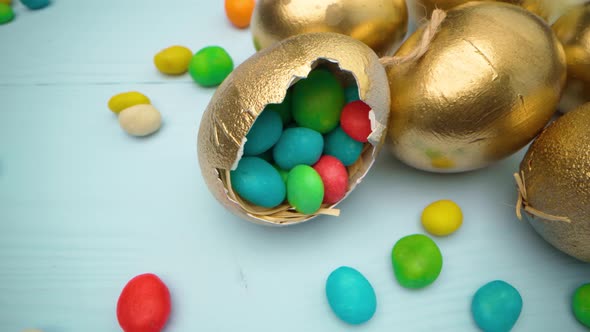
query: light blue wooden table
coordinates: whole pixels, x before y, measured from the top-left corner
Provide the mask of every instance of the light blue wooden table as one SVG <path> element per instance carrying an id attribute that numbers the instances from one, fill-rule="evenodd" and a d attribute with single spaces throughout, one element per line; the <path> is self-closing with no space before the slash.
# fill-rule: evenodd
<path id="1" fill-rule="evenodd" d="M 590 267 L 553 250 L 526 224 L 514 217 L 516 194 L 513 176 L 523 152 L 488 169 L 466 174 L 445 176 L 418 172 L 402 165 L 384 151 L 369 176 L 342 206 L 341 218 L 321 218 L 297 227 L 278 229 L 266 228 L 241 221 L 223 209 L 209 193 L 201 177 L 196 156 L 196 137 L 200 118 L 214 90 L 197 87 L 188 76 L 170 78 L 159 75 L 152 65 L 152 56 L 162 48 L 179 43 L 195 50 L 213 43 L 225 47 L 239 64 L 254 52 L 249 33 L 232 28 L 225 19 L 222 1 L 56 0 L 51 7 L 34 13 L 16 5 L 17 17 L 11 24 L 0 26 L 0 240 L 0 332 L 12 332 L 33 326 L 48 332 L 104 332 L 120 330 L 114 312 L 120 290 L 131 277 L 144 272 L 155 272 L 170 286 L 174 307 L 166 332 L 211 331 L 442 331 L 475 331 L 469 310 L 471 294 L 484 283 L 501 278 L 515 285 L 523 293 L 524 309 L 515 331 L 581 331 L 570 312 L 569 301 L 575 287 L 590 280 Z M 442 197 L 454 199 L 464 208 L 465 222 L 459 232 L 449 238 L 437 239 L 445 259 L 442 275 L 432 287 L 419 291 L 403 290 L 394 280 L 389 257 L 390 249 L 399 237 L 422 231 L 418 219 L 423 206 Z M 342 264 L 361 270 L 373 284 L 378 297 L 378 311 L 373 320 L 361 327 L 349 327 L 334 318 L 323 295 L 326 275 Z M 126 136 L 105 104 L 114 93 L 136 89 L 147 94 L 163 114 L 164 126 L 158 134 L 141 140 Z"/>

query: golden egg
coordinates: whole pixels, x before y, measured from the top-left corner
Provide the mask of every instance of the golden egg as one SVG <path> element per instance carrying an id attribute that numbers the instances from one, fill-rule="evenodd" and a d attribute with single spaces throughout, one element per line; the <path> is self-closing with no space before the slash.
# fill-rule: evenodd
<path id="1" fill-rule="evenodd" d="M 552 28 L 564 47 L 567 61 L 568 83 L 562 101 L 560 109 L 562 112 L 566 112 L 582 104 L 590 101 L 590 1 L 585 4 L 574 7 L 556 21 Z"/>
<path id="2" fill-rule="evenodd" d="M 520 174 L 515 175 L 519 186 L 520 198 L 518 204 L 518 215 L 520 216 L 522 208 L 533 228 L 547 241 L 560 250 L 583 261 L 590 262 L 590 102 L 561 117 L 546 128 L 530 147 L 520 166 Z"/>
<path id="3" fill-rule="evenodd" d="M 332 32 L 344 34 L 361 41 L 368 45 L 379 55 L 386 55 L 403 39 L 407 31 L 408 19 L 408 13 L 405 0 L 262 0 L 258 0 L 252 17 L 251 26 L 254 44 L 257 50 L 266 48 L 277 42 L 293 35 L 316 32 Z"/>
<path id="4" fill-rule="evenodd" d="M 430 17 L 434 9 L 438 8 L 439 9 L 448 10 L 474 0 L 412 0 L 414 4 L 416 20 L 419 20 L 425 17 Z M 550 16 L 552 12 L 552 6 L 547 2 L 548 0 L 488 0 L 489 1 L 495 1 L 513 4 L 520 6 L 542 17 L 547 20 Z M 550 0 L 548 1 L 563 1 L 561 0 Z"/>
<path id="5" fill-rule="evenodd" d="M 307 77 L 311 70 L 319 66 L 325 67 L 335 73 L 343 85 L 357 81 L 360 98 L 372 108 L 372 133 L 359 160 L 348 168 L 349 178 L 348 195 L 366 174 L 385 139 L 390 100 L 386 73 L 377 56 L 368 46 L 352 38 L 337 33 L 315 33 L 294 36 L 257 53 L 240 65 L 234 71 L 217 89 L 202 117 L 198 137 L 198 153 L 201 170 L 208 187 L 218 201 L 239 217 L 264 225 L 290 225 L 300 223 L 314 218 L 318 213 L 309 215 L 299 214 L 287 203 L 273 209 L 266 209 L 250 205 L 238 197 L 233 191 L 229 182 L 229 172 L 236 167 L 240 159 L 245 137 L 259 115 L 268 104 L 278 104 L 285 98 L 287 89 L 301 79 Z M 330 214 L 337 203 L 330 206 L 323 206 L 319 214 Z"/>
<path id="6" fill-rule="evenodd" d="M 392 100 L 389 134 L 393 152 L 400 160 L 418 169 L 436 172 L 461 172 L 480 168 L 511 155 L 531 141 L 550 120 L 556 109 L 566 77 L 564 52 L 549 26 L 537 16 L 517 6 L 494 2 L 474 2 L 450 9 L 422 57 L 387 67 Z M 405 57 L 419 47 L 425 28 L 421 28 L 402 45 L 395 57 Z"/>

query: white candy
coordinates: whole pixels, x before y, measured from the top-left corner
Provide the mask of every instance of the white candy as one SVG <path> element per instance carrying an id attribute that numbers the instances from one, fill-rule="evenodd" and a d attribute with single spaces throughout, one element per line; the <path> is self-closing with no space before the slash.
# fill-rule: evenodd
<path id="1" fill-rule="evenodd" d="M 129 134 L 135 136 L 146 136 L 152 134 L 160 129 L 161 125 L 161 116 L 159 111 L 151 105 L 147 104 L 139 104 L 125 109 L 119 113 L 119 123 L 123 130 L 124 130 Z"/>

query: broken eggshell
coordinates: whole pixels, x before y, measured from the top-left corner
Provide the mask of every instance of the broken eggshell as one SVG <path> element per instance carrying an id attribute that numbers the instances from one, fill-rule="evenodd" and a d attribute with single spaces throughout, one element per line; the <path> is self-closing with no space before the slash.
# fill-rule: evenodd
<path id="1" fill-rule="evenodd" d="M 370 168 L 384 140 L 389 114 L 390 98 L 386 73 L 377 56 L 368 46 L 352 38 L 337 33 L 315 33 L 294 36 L 257 53 L 240 65 L 217 89 L 203 115 L 198 136 L 198 154 L 201 170 L 208 187 L 217 200 L 236 215 L 253 222 L 265 225 L 289 225 L 306 222 L 319 214 L 302 215 L 285 203 L 277 208 L 271 210 L 249 205 L 236 196 L 228 182 L 230 171 L 236 168 L 242 156 L 246 135 L 267 104 L 279 104 L 284 99 L 289 87 L 309 74 L 311 70 L 320 65 L 328 68 L 345 84 L 351 84 L 354 80 L 358 86 L 360 98 L 372 108 L 370 115 L 372 132 L 359 161 L 349 168 L 349 194 L 362 179 Z M 333 208 L 337 203 L 322 208 L 328 209 Z"/>

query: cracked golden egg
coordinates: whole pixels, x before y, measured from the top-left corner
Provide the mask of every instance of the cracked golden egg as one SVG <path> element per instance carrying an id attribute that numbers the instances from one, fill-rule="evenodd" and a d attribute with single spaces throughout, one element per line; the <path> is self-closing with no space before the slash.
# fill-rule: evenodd
<path id="1" fill-rule="evenodd" d="M 406 35 L 408 22 L 408 12 L 405 0 L 258 0 L 252 17 L 251 26 L 254 44 L 257 50 L 264 49 L 277 42 L 293 35 L 316 32 L 332 32 L 344 34 L 368 44 L 379 56 L 388 54 Z"/>
<path id="2" fill-rule="evenodd" d="M 534 138 L 550 120 L 556 109 L 566 78 L 565 56 L 562 48 L 549 26 L 539 17 L 517 6 L 495 2 L 472 2 L 448 11 L 424 53 L 418 58 L 387 67 L 392 100 L 389 133 L 393 153 L 402 161 L 418 169 L 436 172 L 460 172 L 481 168 L 510 155 L 522 148 Z M 408 56 L 420 45 L 425 29 L 420 27 L 398 50 L 396 57 Z"/>
<path id="3" fill-rule="evenodd" d="M 371 133 L 359 159 L 347 168 L 349 180 L 346 196 L 360 183 L 371 166 L 385 138 L 390 99 L 386 73 L 377 56 L 370 48 L 358 40 L 337 33 L 313 33 L 291 37 L 257 53 L 236 68 L 215 92 L 202 117 L 198 137 L 198 157 L 203 177 L 214 197 L 233 213 L 247 220 L 264 225 L 292 225 L 309 220 L 321 214 L 334 214 L 334 207 L 342 200 L 330 205 L 323 205 L 316 214 L 299 214 L 292 206 L 285 202 L 275 208 L 270 209 L 254 206 L 239 197 L 232 188 L 230 173 L 236 167 L 242 156 L 246 136 L 265 107 L 270 104 L 280 104 L 285 98 L 288 89 L 309 74 L 314 68 L 321 67 L 332 72 L 343 87 L 356 83 L 360 99 L 370 106 Z"/>
<path id="4" fill-rule="evenodd" d="M 568 79 L 567 86 L 562 101 L 560 111 L 566 112 L 582 104 L 590 101 L 590 1 L 585 4 L 573 7 L 557 20 L 552 27 L 558 38 L 564 46 L 567 62 Z"/>
<path id="5" fill-rule="evenodd" d="M 559 118 L 544 130 L 530 147 L 520 166 L 520 173 L 515 175 L 519 186 L 518 215 L 525 214 L 533 228 L 547 241 L 558 249 L 585 262 L 590 262 L 590 103 L 587 103 Z"/>
<path id="6" fill-rule="evenodd" d="M 412 0 L 415 10 L 416 19 L 419 20 L 425 17 L 430 17 L 434 9 L 438 8 L 439 9 L 448 10 L 474 0 Z M 518 5 L 538 15 L 546 20 L 549 18 L 552 12 L 552 6 L 545 0 L 487 0 L 490 1 L 496 1 Z M 548 0 L 551 1 L 563 1 L 561 0 Z"/>

